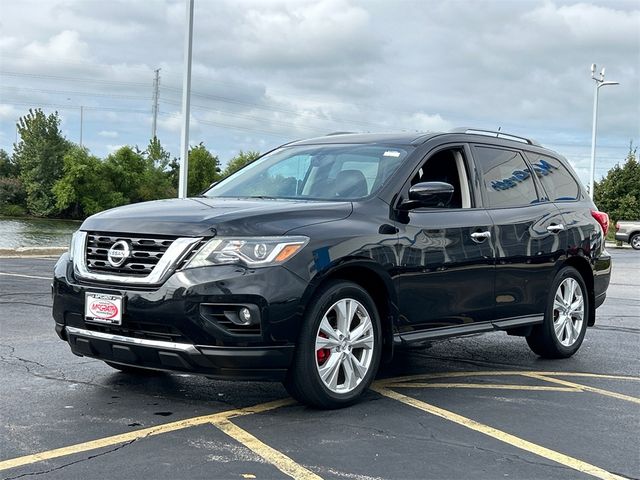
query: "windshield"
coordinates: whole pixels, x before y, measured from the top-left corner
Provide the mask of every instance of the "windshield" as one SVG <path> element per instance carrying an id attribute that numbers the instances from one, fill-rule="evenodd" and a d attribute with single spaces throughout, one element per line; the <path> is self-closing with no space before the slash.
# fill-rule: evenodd
<path id="1" fill-rule="evenodd" d="M 264 156 L 217 184 L 204 194 L 208 197 L 232 197 L 306 199 L 328 200 L 347 199 L 351 200 L 364 198 L 376 192 L 398 167 L 407 155 L 407 147 L 372 145 L 333 145 L 294 146 L 280 148 Z"/>

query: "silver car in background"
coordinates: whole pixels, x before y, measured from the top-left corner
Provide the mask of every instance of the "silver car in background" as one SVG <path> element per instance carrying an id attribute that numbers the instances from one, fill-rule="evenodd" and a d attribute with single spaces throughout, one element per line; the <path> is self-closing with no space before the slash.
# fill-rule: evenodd
<path id="1" fill-rule="evenodd" d="M 640 250 L 640 221 L 617 221 L 615 227 L 616 225 L 616 230 L 615 239 L 630 244 L 635 250 Z"/>

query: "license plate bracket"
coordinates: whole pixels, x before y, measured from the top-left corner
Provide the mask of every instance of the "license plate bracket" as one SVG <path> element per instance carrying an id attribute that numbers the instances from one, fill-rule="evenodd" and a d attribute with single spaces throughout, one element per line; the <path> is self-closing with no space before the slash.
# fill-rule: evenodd
<path id="1" fill-rule="evenodd" d="M 123 296 L 121 295 L 94 293 L 92 292 L 85 292 L 85 321 L 103 324 L 114 325 L 118 326 L 122 324 L 123 303 Z"/>

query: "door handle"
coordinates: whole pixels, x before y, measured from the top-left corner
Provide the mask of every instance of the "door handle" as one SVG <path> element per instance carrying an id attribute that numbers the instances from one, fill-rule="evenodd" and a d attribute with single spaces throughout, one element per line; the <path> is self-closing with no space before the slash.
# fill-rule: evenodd
<path id="1" fill-rule="evenodd" d="M 547 228 L 546 228 L 548 232 L 556 234 L 560 232 L 565 230 L 565 228 L 563 224 L 554 224 L 547 226 Z"/>
<path id="2" fill-rule="evenodd" d="M 477 242 L 481 242 L 491 237 L 491 235 L 490 231 L 485 231 L 481 232 L 475 232 L 470 235 L 472 239 L 473 240 Z"/>

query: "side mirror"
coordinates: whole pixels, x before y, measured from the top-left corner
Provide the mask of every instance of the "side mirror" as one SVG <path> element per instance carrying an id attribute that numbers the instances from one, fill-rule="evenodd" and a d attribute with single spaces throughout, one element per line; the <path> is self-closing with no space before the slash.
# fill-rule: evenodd
<path id="1" fill-rule="evenodd" d="M 409 199 L 401 204 L 401 208 L 405 210 L 422 207 L 444 207 L 449 203 L 454 192 L 454 188 L 451 184 L 444 182 L 420 182 L 410 187 L 408 195 Z"/>

